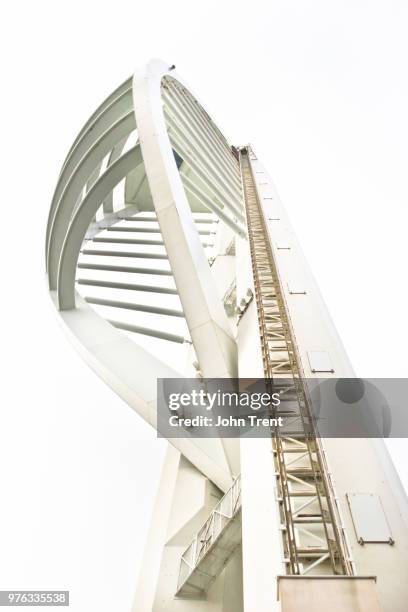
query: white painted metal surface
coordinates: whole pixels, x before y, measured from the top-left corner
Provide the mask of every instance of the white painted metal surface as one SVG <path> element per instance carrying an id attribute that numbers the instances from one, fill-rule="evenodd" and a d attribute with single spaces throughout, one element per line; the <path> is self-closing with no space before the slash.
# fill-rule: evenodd
<path id="1" fill-rule="evenodd" d="M 348 493 L 347 496 L 356 533 L 357 538 L 360 543 L 393 543 L 393 539 L 381 501 L 380 497 L 374 494 L 360 493 Z"/>
<path id="2" fill-rule="evenodd" d="M 217 376 L 263 377 L 265 368 L 259 305 L 247 230 L 248 203 L 243 199 L 238 149 L 232 149 L 210 116 L 171 66 L 155 59 L 129 79 L 104 101 L 80 131 L 62 167 L 50 209 L 46 241 L 46 258 L 49 289 L 65 329 L 85 360 L 144 420 L 157 427 L 156 383 L 157 377 Z M 278 612 L 282 603 L 277 600 L 278 575 L 288 575 L 295 567 L 305 574 L 301 583 L 311 602 L 316 591 L 313 574 L 330 571 L 322 546 L 301 547 L 305 537 L 304 521 L 317 516 L 315 495 L 300 501 L 308 476 L 293 473 L 303 467 L 292 463 L 291 485 L 283 497 L 276 468 L 276 450 L 267 437 L 260 440 L 235 440 L 176 438 L 170 441 L 133 612 Z M 378 597 L 385 612 L 406 612 L 408 599 L 408 551 L 407 501 L 381 441 L 332 439 L 320 443 L 320 469 L 331 492 L 334 520 L 349 557 L 344 561 L 354 574 L 376 574 Z M 354 377 L 353 371 L 268 173 L 251 149 L 249 159 L 253 179 L 252 192 L 259 200 L 260 217 L 265 221 L 264 242 L 269 245 L 281 291 L 280 302 L 295 339 L 298 370 L 309 376 Z M 192 577 L 203 570 L 206 577 L 198 580 L 199 597 L 186 600 L 177 596 Z M 288 524 L 302 559 L 294 564 L 283 544 Z M 231 499 L 239 481 L 243 503 L 230 506 L 231 513 L 218 510 Z M 212 536 L 200 543 L 203 523 Z M 288 368 L 291 360 L 275 354 L 282 367 Z M 288 579 L 283 591 L 298 596 Z M 348 496 L 349 491 L 363 491 L 364 496 Z M 279 457 L 294 450 L 281 450 Z M 283 521 L 282 506 L 288 510 Z"/>
<path id="3" fill-rule="evenodd" d="M 315 374 L 320 373 L 334 373 L 334 369 L 330 358 L 330 354 L 326 351 L 308 351 L 308 356 L 311 372 Z"/>

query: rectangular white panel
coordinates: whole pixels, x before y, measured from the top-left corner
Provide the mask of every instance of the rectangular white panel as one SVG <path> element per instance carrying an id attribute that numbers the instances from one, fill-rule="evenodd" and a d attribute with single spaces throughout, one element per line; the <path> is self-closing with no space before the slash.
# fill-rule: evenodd
<path id="1" fill-rule="evenodd" d="M 291 247 L 288 243 L 280 242 L 276 244 L 276 246 L 278 250 L 289 250 Z"/>
<path id="2" fill-rule="evenodd" d="M 348 493 L 347 497 L 352 517 L 357 538 L 360 543 L 383 543 L 393 543 L 392 537 L 380 498 L 377 494 L 357 493 Z"/>
<path id="3" fill-rule="evenodd" d="M 333 373 L 334 369 L 331 361 L 329 353 L 326 351 L 308 351 L 308 357 L 311 370 L 313 373 L 324 372 L 328 373 Z"/>
<path id="4" fill-rule="evenodd" d="M 326 575 L 300 576 L 283 575 L 278 577 L 278 597 L 281 603 L 279 610 L 283 612 L 304 612 L 308 611 L 319 612 L 340 612 L 362 610 L 366 612 L 380 612 L 384 609 L 380 605 L 376 589 L 376 579 L 372 576 L 330 576 Z"/>

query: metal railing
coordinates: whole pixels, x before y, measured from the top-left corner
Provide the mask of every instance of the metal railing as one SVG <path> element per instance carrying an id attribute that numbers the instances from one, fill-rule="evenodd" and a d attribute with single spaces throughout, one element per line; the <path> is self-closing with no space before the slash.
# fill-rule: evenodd
<path id="1" fill-rule="evenodd" d="M 183 554 L 181 558 L 178 585 L 179 590 L 215 542 L 225 527 L 237 513 L 241 506 L 241 479 L 239 475 L 231 487 L 215 507 L 206 521 Z"/>

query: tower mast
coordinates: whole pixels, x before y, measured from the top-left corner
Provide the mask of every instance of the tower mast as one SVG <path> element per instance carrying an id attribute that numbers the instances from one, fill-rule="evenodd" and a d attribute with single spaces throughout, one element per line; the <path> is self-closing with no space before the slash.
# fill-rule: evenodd
<path id="1" fill-rule="evenodd" d="M 285 417 L 290 429 L 268 430 L 266 438 L 234 439 L 171 436 L 134 602 L 133 612 L 324 612 L 330 609 L 340 612 L 406 612 L 408 605 L 408 502 L 382 440 L 318 438 L 307 379 L 356 377 L 270 178 L 251 146 L 232 147 L 209 114 L 172 66 L 154 59 L 107 97 L 79 132 L 62 167 L 50 208 L 46 241 L 47 278 L 51 297 L 69 336 L 89 365 L 143 418 L 156 429 L 161 423 L 157 379 L 210 378 L 265 378 L 271 390 L 279 390 L 282 402 L 271 414 Z"/>

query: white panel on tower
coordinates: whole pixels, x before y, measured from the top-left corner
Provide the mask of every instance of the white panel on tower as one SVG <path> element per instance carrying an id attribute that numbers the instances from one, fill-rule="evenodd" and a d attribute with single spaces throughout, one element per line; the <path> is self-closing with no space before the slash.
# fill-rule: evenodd
<path id="1" fill-rule="evenodd" d="M 357 493 L 348 493 L 347 497 L 354 526 L 357 538 L 360 543 L 393 543 L 392 537 L 380 498 L 377 494 Z"/>
<path id="2" fill-rule="evenodd" d="M 326 351 L 308 351 L 308 357 L 311 370 L 314 373 L 333 373 L 334 369 L 331 361 L 329 353 Z"/>

